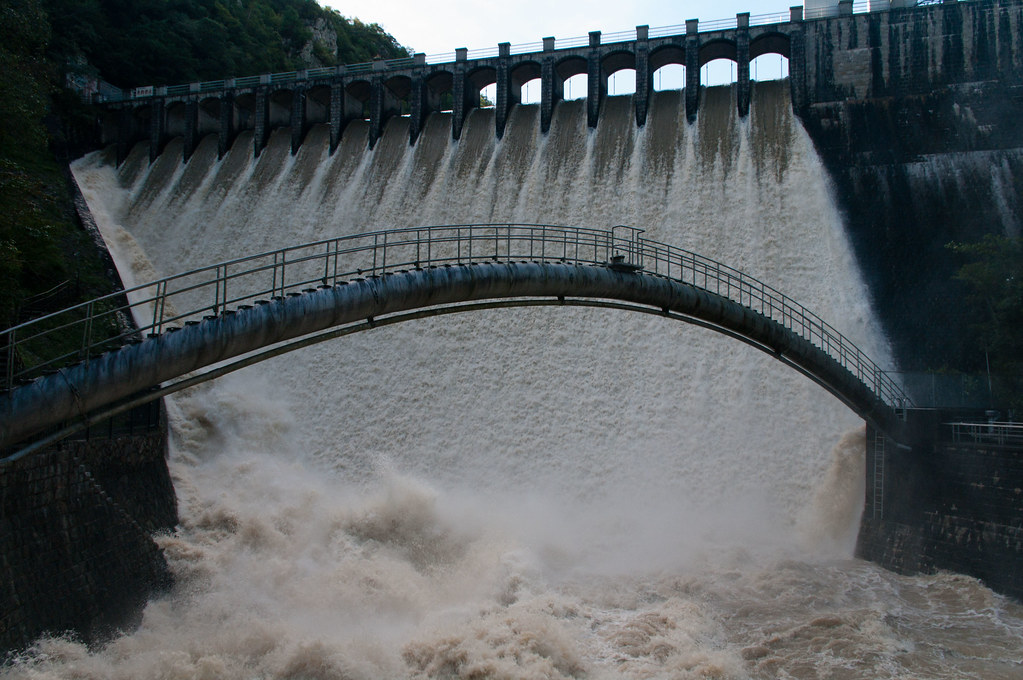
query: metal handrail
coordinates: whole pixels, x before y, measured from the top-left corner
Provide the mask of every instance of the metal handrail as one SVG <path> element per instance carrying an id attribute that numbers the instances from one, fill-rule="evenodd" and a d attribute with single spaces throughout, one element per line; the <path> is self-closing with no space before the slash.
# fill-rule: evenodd
<path id="1" fill-rule="evenodd" d="M 771 13 L 750 16 L 750 26 L 756 26 L 789 23 L 791 16 L 787 13 Z M 737 17 L 732 17 L 698 23 L 700 32 L 734 29 L 737 25 Z M 648 34 L 650 38 L 685 36 L 685 24 L 662 27 L 651 27 Z M 542 41 L 511 45 L 510 54 L 517 55 L 541 52 L 543 48 Z M 602 34 L 602 44 L 635 40 L 635 30 Z M 102 97 L 101 102 L 117 102 L 135 99 L 148 99 L 158 95 L 150 94 L 135 96 L 129 91 L 116 95 Z M 556 49 L 580 47 L 588 44 L 588 36 L 575 38 L 557 39 Z M 433 65 L 455 61 L 455 52 L 426 55 L 426 63 Z M 404 69 L 414 66 L 413 58 L 403 57 L 384 61 L 388 68 Z M 490 58 L 498 55 L 496 48 L 480 48 L 468 51 L 470 58 Z M 373 62 L 343 65 L 347 73 L 359 73 L 373 70 Z M 851 8 L 854 15 L 871 12 L 869 0 L 856 0 Z M 270 82 L 287 82 L 295 79 L 295 72 L 267 74 Z M 259 83 L 260 75 L 235 79 L 235 87 L 250 86 Z M 166 94 L 187 94 L 191 85 L 175 85 L 166 87 Z M 334 66 L 326 69 L 313 69 L 319 78 L 325 70 L 334 71 Z M 805 16 L 804 21 L 811 21 L 821 17 Z M 206 83 L 200 83 L 200 91 L 207 91 Z M 920 1 L 920 5 L 930 4 Z"/>
<path id="2" fill-rule="evenodd" d="M 478 262 L 541 261 L 604 266 L 668 278 L 727 298 L 779 323 L 825 352 L 893 408 L 905 408 L 910 401 L 897 383 L 854 344 L 817 315 L 779 291 L 734 268 L 686 250 L 640 237 L 643 230 L 621 226 L 611 230 L 536 224 L 473 224 L 405 228 L 332 238 L 243 257 L 177 274 L 80 304 L 0 332 L 0 349 L 7 354 L 3 386 L 9 388 L 71 363 L 87 362 L 98 354 L 146 336 L 176 331 L 183 325 L 200 323 L 203 318 L 235 313 L 238 309 L 321 287 L 339 286 L 354 278 L 380 276 L 403 270 Z M 17 360 L 58 344 L 58 339 L 81 333 L 73 348 L 54 351 L 29 367 L 17 368 Z M 125 314 L 141 321 L 138 330 L 120 331 Z"/>
<path id="3" fill-rule="evenodd" d="M 951 430 L 951 438 L 954 443 L 994 444 L 1001 445 L 1018 445 L 1023 444 L 1023 423 L 994 421 L 996 422 L 959 422 L 945 423 Z"/>

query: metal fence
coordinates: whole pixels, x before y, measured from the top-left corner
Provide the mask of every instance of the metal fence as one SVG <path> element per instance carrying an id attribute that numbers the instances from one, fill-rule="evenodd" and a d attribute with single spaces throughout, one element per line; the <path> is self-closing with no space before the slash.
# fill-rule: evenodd
<path id="1" fill-rule="evenodd" d="M 827 353 L 893 408 L 906 407 L 909 401 L 897 383 L 856 346 L 817 315 L 775 289 L 738 270 L 695 253 L 640 237 L 643 230 L 621 226 L 608 230 L 545 225 L 487 224 L 408 228 L 339 237 L 248 256 L 186 272 L 93 300 L 0 332 L 0 347 L 6 353 L 4 386 L 11 387 L 71 363 L 88 362 L 92 357 L 130 342 L 140 342 L 144 334 L 156 335 L 269 300 L 343 283 L 353 278 L 379 276 L 401 270 L 478 262 L 534 261 L 606 266 L 621 270 L 665 277 L 727 298 L 779 323 Z M 118 319 L 130 314 L 137 320 L 139 330 L 119 331 Z"/>
<path id="2" fill-rule="evenodd" d="M 983 423 L 956 422 L 945 425 L 951 429 L 951 437 L 953 442 L 1018 447 L 1023 445 L 1023 424 L 1011 422 L 997 422 Z"/>

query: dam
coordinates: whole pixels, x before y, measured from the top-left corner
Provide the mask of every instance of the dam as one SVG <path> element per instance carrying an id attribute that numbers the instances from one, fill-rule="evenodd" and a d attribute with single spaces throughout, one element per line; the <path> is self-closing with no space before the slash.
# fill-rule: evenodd
<path id="1" fill-rule="evenodd" d="M 813 675 L 1011 678 L 1017 673 L 1023 618 L 1020 606 L 971 578 L 945 573 L 902 577 L 852 557 L 865 497 L 864 423 L 824 389 L 754 349 L 700 328 L 627 312 L 552 307 L 487 311 L 382 327 L 261 363 L 167 400 L 171 471 L 179 503 L 180 525 L 157 537 L 176 583 L 146 606 L 137 629 L 94 651 L 72 639 L 50 638 L 0 676 L 182 677 L 765 677 Z M 592 128 L 585 100 L 557 102 L 544 133 L 542 105 L 513 105 L 500 138 L 494 109 L 470 110 L 456 141 L 450 112 L 431 112 L 413 145 L 408 116 L 391 116 L 370 149 L 371 120 L 351 120 L 334 140 L 330 123 L 312 124 L 296 147 L 287 124 L 270 131 L 257 157 L 255 130 L 241 130 L 227 150 L 216 133 L 199 137 L 188 155 L 183 134 L 169 138 L 151 163 L 149 139 L 92 154 L 74 163 L 74 173 L 128 287 L 212 262 L 328 237 L 423 225 L 501 222 L 644 226 L 651 238 L 678 245 L 749 272 L 817 311 L 878 362 L 897 364 L 825 163 L 793 106 L 791 82 L 751 83 L 748 114 L 740 111 L 738 87 L 702 88 L 695 120 L 686 117 L 686 92 L 652 92 L 645 124 L 637 126 L 635 97 L 607 97 Z"/>

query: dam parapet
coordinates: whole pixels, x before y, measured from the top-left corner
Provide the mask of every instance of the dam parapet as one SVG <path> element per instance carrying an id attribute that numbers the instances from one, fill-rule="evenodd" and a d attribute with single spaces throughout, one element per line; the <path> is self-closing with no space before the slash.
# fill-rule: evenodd
<path id="1" fill-rule="evenodd" d="M 217 134 L 220 155 L 224 154 L 242 131 L 252 130 L 255 154 L 262 152 L 274 128 L 290 127 L 294 153 L 312 125 L 329 125 L 331 151 L 337 148 L 345 128 L 353 121 L 368 121 L 368 145 L 373 148 L 389 119 L 399 116 L 409 119 L 409 141 L 414 145 L 432 112 L 449 112 L 452 138 L 459 139 L 470 111 L 481 106 L 481 90 L 495 86 L 494 119 L 496 137 L 502 138 L 513 106 L 521 102 L 522 84 L 540 79 L 540 129 L 546 134 L 568 78 L 586 75 L 587 124 L 595 128 L 608 93 L 608 79 L 619 70 L 635 70 L 634 114 L 637 126 L 646 124 L 657 69 L 672 63 L 684 67 L 684 113 L 691 122 L 700 110 L 702 66 L 721 58 L 735 62 L 736 105 L 741 116 L 749 114 L 752 59 L 774 53 L 787 60 L 792 107 L 801 114 L 818 104 L 926 94 L 937 88 L 995 80 L 1016 91 L 1023 68 L 1023 53 L 1016 47 L 1023 27 L 1023 3 L 1019 0 L 984 0 L 856 12 L 852 2 L 842 0 L 832 16 L 804 16 L 803 7 L 792 7 L 788 13 L 756 16 L 741 12 L 733 19 L 658 28 L 639 26 L 633 31 L 568 39 L 545 38 L 539 43 L 470 51 L 461 47 L 435 63 L 422 53 L 408 58 L 161 87 L 144 87 L 98 98 L 105 111 L 102 142 L 116 145 L 121 160 L 135 143 L 148 139 L 151 159 L 159 155 L 170 139 L 182 136 L 184 158 L 189 158 L 203 136 Z"/>

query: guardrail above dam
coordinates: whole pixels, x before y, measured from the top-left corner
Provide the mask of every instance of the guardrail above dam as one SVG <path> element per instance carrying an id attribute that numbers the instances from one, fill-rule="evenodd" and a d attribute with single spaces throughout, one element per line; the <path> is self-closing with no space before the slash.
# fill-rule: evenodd
<path id="1" fill-rule="evenodd" d="M 334 238 L 245 257 L 171 276 L 28 322 L 0 333 L 6 368 L 0 400 L 0 449 L 9 455 L 16 446 L 39 432 L 66 424 L 63 433 L 158 396 L 306 344 L 386 323 L 484 307 L 568 304 L 618 308 L 660 314 L 713 329 L 752 344 L 817 381 L 875 426 L 890 429 L 896 411 L 910 405 L 899 385 L 853 343 L 817 315 L 779 291 L 738 270 L 686 250 L 642 238 L 642 230 L 626 227 L 604 230 L 546 225 L 466 225 L 401 229 Z M 188 374 L 239 357 L 241 362 L 185 378 Z M 121 330 L 128 314 L 138 320 L 140 329 Z"/>
<path id="2" fill-rule="evenodd" d="M 684 109 L 691 122 L 700 109 L 700 68 L 713 60 L 726 59 L 736 63 L 735 102 L 740 116 L 748 114 L 751 94 L 750 62 L 761 55 L 776 54 L 787 60 L 792 104 L 797 112 L 818 103 L 922 93 L 944 86 L 1023 74 L 1023 51 L 1016 46 L 1023 28 L 1023 0 L 975 0 L 904 7 L 840 0 L 831 16 L 807 16 L 799 6 L 786 13 L 753 17 L 744 12 L 729 20 L 655 28 L 640 26 L 633 31 L 560 40 L 550 36 L 537 43 L 472 51 L 462 48 L 433 62 L 422 53 L 409 58 L 162 87 L 147 87 L 98 98 L 108 114 L 102 124 L 104 143 L 117 145 L 119 159 L 136 143 L 149 140 L 151 158 L 158 156 L 170 138 L 183 137 L 184 158 L 188 159 L 203 136 L 217 134 L 222 156 L 241 132 L 251 130 L 256 155 L 265 147 L 272 129 L 290 126 L 293 152 L 300 146 L 311 125 L 329 125 L 331 152 L 336 148 L 346 127 L 353 121 L 368 121 L 368 145 L 373 146 L 392 117 L 407 118 L 409 141 L 414 144 L 431 112 L 450 112 L 452 136 L 458 140 L 469 112 L 480 106 L 480 91 L 495 85 L 494 115 L 496 136 L 503 136 L 512 107 L 521 102 L 521 85 L 535 79 L 541 80 L 540 125 L 546 134 L 566 80 L 577 75 L 587 75 L 587 125 L 596 127 L 610 76 L 626 68 L 636 71 L 635 120 L 640 127 L 645 123 L 653 91 L 654 71 L 671 63 L 684 67 Z"/>

